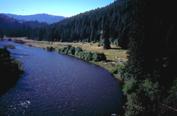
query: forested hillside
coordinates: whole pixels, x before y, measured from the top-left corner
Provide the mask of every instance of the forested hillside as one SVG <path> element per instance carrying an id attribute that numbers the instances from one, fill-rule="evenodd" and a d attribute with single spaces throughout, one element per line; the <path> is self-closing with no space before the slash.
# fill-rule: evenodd
<path id="1" fill-rule="evenodd" d="M 100 40 L 100 36 L 102 36 L 102 39 L 109 39 L 113 42 L 119 43 L 122 47 L 126 48 L 128 44 L 128 35 L 130 23 L 129 18 L 126 14 L 126 8 L 122 7 L 122 2 L 123 1 L 119 0 L 103 8 L 99 8 L 94 10 L 79 14 L 70 18 L 64 20 L 58 23 L 52 25 L 52 32 L 51 30 L 52 38 L 49 39 L 55 41 L 87 41 L 89 42 L 94 41 L 98 41 Z"/>
<path id="2" fill-rule="evenodd" d="M 124 83 L 123 90 L 126 97 L 125 110 L 125 116 L 176 116 L 177 112 L 177 70 L 177 35 L 176 31 L 177 29 L 176 6 L 175 1 L 166 1 L 158 0 L 154 1 L 144 0 L 128 0 L 124 3 L 129 6 L 129 13 L 134 23 L 130 29 L 130 43 L 129 58 L 128 63 L 123 71 L 122 76 L 124 79 Z"/>
<path id="3" fill-rule="evenodd" d="M 129 26 L 130 28 L 132 22 L 128 20 L 132 20 L 130 19 L 126 12 L 127 11 L 126 7 L 123 7 L 122 2 L 123 4 L 122 0 L 119 0 L 105 7 L 96 9 L 94 10 L 79 14 L 75 16 L 66 19 L 60 22 L 47 26 L 43 26 L 40 28 L 30 28 L 29 25 L 24 22 L 23 26 L 18 26 L 20 25 L 19 23 L 16 27 L 23 30 L 21 33 L 31 39 L 43 40 L 54 41 L 67 41 L 71 42 L 76 41 L 85 41 L 89 42 L 94 41 L 100 41 L 100 37 L 102 39 L 108 39 L 112 42 L 118 45 L 118 44 L 123 48 L 127 48 L 128 46 L 129 36 Z M 9 36 L 19 36 L 19 34 L 13 33 L 14 34 Z"/>
<path id="4" fill-rule="evenodd" d="M 21 22 L 12 18 L 8 17 L 7 15 L 1 14 L 0 15 L 0 36 L 3 37 L 4 35 L 12 37 L 25 37 L 38 38 L 39 34 L 40 27 L 41 28 L 43 28 L 48 26 L 48 24 L 44 23 L 40 23 L 36 21 L 33 21 Z"/>
<path id="5" fill-rule="evenodd" d="M 12 35 L 20 36 L 18 35 L 23 35 L 21 32 L 25 31 L 23 29 L 26 27 L 22 27 L 24 26 L 17 21 L 13 19 L 8 17 L 5 15 L 0 15 L 0 34 L 1 36 L 6 35 L 12 36 L 10 35 L 14 36 Z"/>

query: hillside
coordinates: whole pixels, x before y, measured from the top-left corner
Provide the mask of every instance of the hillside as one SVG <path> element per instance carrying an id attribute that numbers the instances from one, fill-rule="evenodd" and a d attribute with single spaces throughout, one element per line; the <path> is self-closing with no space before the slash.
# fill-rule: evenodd
<path id="1" fill-rule="evenodd" d="M 45 27 L 48 25 L 45 23 L 40 23 L 35 21 L 21 22 L 15 19 L 3 14 L 0 14 L 0 36 L 6 35 L 7 36 L 23 37 L 21 36 L 25 37 L 23 36 L 34 35 L 30 33 L 33 33 L 31 32 L 35 33 L 36 32 L 32 32 L 36 29 L 43 28 L 41 27 Z"/>
<path id="2" fill-rule="evenodd" d="M 50 24 L 58 22 L 64 19 L 64 17 L 62 16 L 57 16 L 46 14 L 41 14 L 27 15 L 22 15 L 8 14 L 4 14 L 6 15 L 17 20 L 22 21 L 37 21 L 41 23 L 46 23 Z"/>
<path id="3" fill-rule="evenodd" d="M 128 12 L 127 14 L 127 7 L 125 7 L 124 2 L 121 0 L 117 1 L 116 1 L 109 5 L 104 7 L 89 11 L 85 12 L 69 18 L 65 18 L 65 19 L 57 23 L 52 24 L 46 27 L 47 26 L 43 26 L 40 28 L 32 28 L 32 30 L 25 30 L 22 32 L 26 34 L 24 35 L 31 39 L 54 41 L 60 41 L 69 42 L 78 41 L 95 42 L 99 42 L 101 37 L 102 41 L 106 39 L 112 42 L 113 44 L 118 45 L 125 49 L 128 48 L 129 38 L 129 28 L 132 24 L 131 18 L 130 17 Z M 29 33 L 29 32 L 33 32 L 34 33 Z"/>
<path id="4" fill-rule="evenodd" d="M 116 1 L 109 5 L 102 8 L 100 8 L 83 13 L 77 15 L 70 18 L 68 18 L 58 23 L 52 25 L 51 33 L 52 35 L 50 39 L 49 37 L 49 40 L 56 41 L 70 41 L 68 42 L 77 41 L 85 41 L 89 42 L 94 41 L 100 41 L 100 36 L 104 36 L 103 37 L 103 39 L 109 39 L 114 43 L 118 44 L 124 48 L 127 48 L 129 39 L 128 40 L 129 28 L 130 24 L 131 26 L 131 21 L 129 21 L 130 19 L 126 12 L 126 7 L 124 7 L 123 2 L 123 1 L 119 0 L 121 1 Z M 101 34 L 102 31 L 102 35 Z"/>

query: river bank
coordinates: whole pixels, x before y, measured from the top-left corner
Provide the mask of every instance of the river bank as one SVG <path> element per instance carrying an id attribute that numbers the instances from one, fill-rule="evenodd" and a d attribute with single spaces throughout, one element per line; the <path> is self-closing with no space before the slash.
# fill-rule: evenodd
<path id="1" fill-rule="evenodd" d="M 23 115 L 44 116 L 51 115 L 55 116 L 59 115 L 72 116 L 111 116 L 111 114 L 119 114 L 122 103 L 122 94 L 119 82 L 107 71 L 97 66 L 83 61 L 78 59 L 59 54 L 55 52 L 48 52 L 40 48 L 32 47 L 27 46 L 22 44 L 18 44 L 10 41 L 4 41 L 0 44 L 3 46 L 10 45 L 15 47 L 14 49 L 10 49 L 12 56 L 23 64 L 23 68 L 25 72 L 21 79 L 17 82 L 16 86 L 10 89 L 7 93 L 2 95 L 0 99 L 0 115 L 9 115 L 18 116 Z"/>
<path id="2" fill-rule="evenodd" d="M 16 41 L 20 43 L 22 43 L 28 46 L 30 46 L 42 48 L 46 49 L 48 47 L 52 47 L 56 49 L 56 50 L 59 49 L 63 48 L 67 46 L 79 47 L 80 48 L 87 51 L 99 53 L 104 53 L 107 59 L 107 61 L 103 61 L 97 62 L 91 61 L 91 63 L 93 63 L 99 66 L 104 68 L 113 74 L 115 70 L 116 70 L 119 65 L 121 65 L 127 61 L 127 50 L 124 50 L 114 45 L 111 45 L 111 49 L 106 50 L 99 46 L 99 43 L 95 43 L 81 42 L 73 43 L 75 42 L 57 42 L 39 41 L 31 40 L 24 38 L 16 38 L 12 37 L 11 40 Z M 121 78 L 116 75 L 114 75 L 115 77 L 120 79 Z M 7 39 L 9 38 L 4 38 Z"/>
<path id="3" fill-rule="evenodd" d="M 22 73 L 23 72 L 19 62 L 17 61 L 12 58 L 11 59 L 10 53 L 7 49 L 3 48 L 0 48 L 0 68 L 1 76 L 0 81 L 1 79 L 0 84 L 0 95 L 4 93 L 10 88 L 14 85 L 15 85 L 16 81 L 20 78 L 20 76 Z"/>

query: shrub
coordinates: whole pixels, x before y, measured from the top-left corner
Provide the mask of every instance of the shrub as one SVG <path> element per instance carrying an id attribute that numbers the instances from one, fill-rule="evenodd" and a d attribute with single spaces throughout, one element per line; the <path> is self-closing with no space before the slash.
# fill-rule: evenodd
<path id="1" fill-rule="evenodd" d="M 123 64 L 119 64 L 116 66 L 115 67 L 112 71 L 113 74 L 117 74 L 122 75 L 125 68 L 125 64 L 121 63 Z"/>
<path id="2" fill-rule="evenodd" d="M 76 47 L 75 50 L 75 55 L 78 56 L 79 56 L 79 53 L 83 51 L 80 47 Z"/>
<path id="3" fill-rule="evenodd" d="M 75 47 L 69 47 L 68 50 L 68 54 L 71 55 L 75 55 Z"/>
<path id="4" fill-rule="evenodd" d="M 83 60 L 90 61 L 92 60 L 92 53 L 90 52 L 85 51 L 81 53 L 83 53 L 82 56 L 83 54 L 82 58 Z"/>
<path id="5" fill-rule="evenodd" d="M 106 59 L 106 58 L 105 54 L 101 53 L 93 53 L 93 61 L 105 61 Z"/>
<path id="6" fill-rule="evenodd" d="M 55 49 L 55 48 L 50 46 L 50 47 L 45 48 L 48 50 L 46 51 L 54 51 Z"/>
<path id="7" fill-rule="evenodd" d="M 160 96 L 159 91 L 160 93 L 159 84 L 157 82 L 155 83 L 148 79 L 147 79 L 140 81 L 141 80 L 137 81 L 136 79 L 132 78 L 128 80 L 126 80 L 124 85 L 123 87 L 123 91 L 126 95 L 127 96 L 127 100 L 125 105 L 126 107 L 125 112 L 125 116 L 147 116 L 152 115 L 154 116 L 158 114 L 158 108 Z"/>
<path id="8" fill-rule="evenodd" d="M 83 51 L 80 47 L 76 47 L 68 46 L 60 49 L 58 49 L 58 52 L 63 54 L 76 56 L 77 57 L 83 60 L 90 61 L 99 61 L 106 60 L 106 56 L 102 53 L 95 53 L 84 50 Z"/>

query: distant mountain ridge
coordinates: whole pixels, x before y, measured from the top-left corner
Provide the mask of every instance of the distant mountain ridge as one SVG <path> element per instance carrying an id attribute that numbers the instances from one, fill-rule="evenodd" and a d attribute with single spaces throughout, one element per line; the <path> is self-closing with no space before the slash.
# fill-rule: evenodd
<path id="1" fill-rule="evenodd" d="M 5 34 L 5 36 L 14 37 L 26 37 L 27 35 L 31 35 L 33 36 L 34 34 L 33 35 L 30 33 L 35 33 L 36 34 L 35 36 L 39 34 L 39 32 L 34 29 L 44 28 L 48 26 L 50 24 L 45 23 L 41 23 L 36 21 L 20 21 L 10 17 L 4 14 L 1 14 L 0 12 L 0 37 L 3 37 Z"/>
<path id="2" fill-rule="evenodd" d="M 8 14 L 3 14 L 9 16 L 10 17 L 20 21 L 25 21 L 23 22 L 28 21 L 37 21 L 41 23 L 46 23 L 50 24 L 54 23 L 59 22 L 65 18 L 66 17 L 60 16 L 58 16 L 46 14 L 41 14 L 27 15 L 22 15 Z"/>

